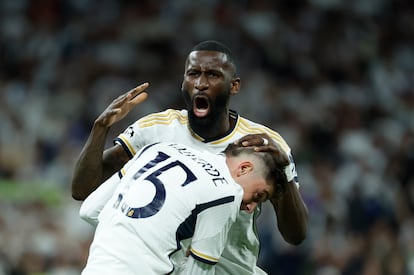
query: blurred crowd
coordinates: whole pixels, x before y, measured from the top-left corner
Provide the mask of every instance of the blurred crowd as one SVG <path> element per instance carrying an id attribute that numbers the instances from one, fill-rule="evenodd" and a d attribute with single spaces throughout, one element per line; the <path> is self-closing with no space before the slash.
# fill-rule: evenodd
<path id="1" fill-rule="evenodd" d="M 231 107 L 246 117 L 275 129 L 286 139 L 293 151 L 299 175 L 301 192 L 309 209 L 310 220 L 308 238 L 299 246 L 290 246 L 283 241 L 277 231 L 273 210 L 265 203 L 258 225 L 262 245 L 259 264 L 270 274 L 308 275 L 397 275 L 414 274 L 414 166 L 414 2 L 401 0 L 293 0 L 287 1 L 253 0 L 178 0 L 174 1 L 60 0 L 5 0 L 0 2 L 0 170 L 0 199 L 0 275 L 32 275 L 36 274 L 67 275 L 78 274 L 84 264 L 93 232 L 91 227 L 80 220 L 78 214 L 80 203 L 71 199 L 70 190 L 71 176 L 75 162 L 94 120 L 115 97 L 144 82 L 150 83 L 148 100 L 136 108 L 126 118 L 111 129 L 107 143 L 128 125 L 143 115 L 169 108 L 184 108 L 180 90 L 185 58 L 190 48 L 197 42 L 208 39 L 220 40 L 231 47 L 235 54 L 242 83 L 241 92 L 232 98 Z M 29 195 L 41 186 L 58 194 L 56 200 L 52 201 Z"/>

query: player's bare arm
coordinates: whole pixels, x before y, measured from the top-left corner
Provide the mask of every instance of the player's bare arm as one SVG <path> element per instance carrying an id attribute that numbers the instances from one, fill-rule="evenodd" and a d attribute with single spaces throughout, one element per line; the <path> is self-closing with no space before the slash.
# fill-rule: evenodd
<path id="1" fill-rule="evenodd" d="M 282 236 L 288 243 L 298 245 L 306 238 L 308 219 L 308 210 L 294 181 L 292 180 L 285 183 L 283 187 L 279 191 L 275 197 L 270 200 L 275 210 L 278 228 Z M 267 134 L 250 134 L 237 141 L 237 144 L 244 146 L 256 146 L 255 150 L 260 151 L 269 151 L 274 152 L 276 159 L 282 163 L 289 163 L 288 157 L 278 144 L 273 141 Z"/>
<path id="2" fill-rule="evenodd" d="M 144 83 L 113 100 L 109 106 L 104 111 L 95 121 L 88 139 L 83 148 L 75 166 L 72 182 L 72 197 L 77 200 L 83 200 L 101 184 L 105 180 L 111 175 L 122 167 L 130 158 L 120 145 L 116 145 L 104 151 L 105 144 L 108 132 L 111 126 L 122 119 L 138 104 L 144 101 L 149 95 L 144 91 L 150 84 Z"/>
<path id="3" fill-rule="evenodd" d="M 308 222 L 308 210 L 294 181 L 288 182 L 282 192 L 275 195 L 275 197 L 270 199 L 276 214 L 278 228 L 285 241 L 291 244 L 296 245 L 300 244 L 306 237 Z"/>

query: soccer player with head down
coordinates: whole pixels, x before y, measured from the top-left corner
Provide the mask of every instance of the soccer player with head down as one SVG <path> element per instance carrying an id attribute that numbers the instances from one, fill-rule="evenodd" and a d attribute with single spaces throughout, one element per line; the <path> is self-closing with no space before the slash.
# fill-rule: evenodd
<path id="1" fill-rule="evenodd" d="M 284 169 L 289 163 L 287 156 L 279 156 L 266 152 L 256 152 L 253 147 L 242 147 L 230 143 L 223 154 L 214 154 L 206 151 L 202 152 L 177 143 L 157 143 L 145 147 L 117 173 L 107 180 L 84 201 L 80 210 L 81 217 L 97 226 L 87 264 L 81 275 L 110 274 L 143 274 L 147 275 L 170 274 L 174 271 L 174 265 L 170 259 L 180 248 L 180 241 L 186 240 L 190 242 L 188 251 L 190 255 L 178 273 L 195 275 L 200 274 L 214 274 L 216 264 L 226 244 L 228 233 L 240 210 L 252 213 L 258 204 L 264 202 L 275 195 L 275 183 L 283 185 L 287 181 Z"/>
<path id="2" fill-rule="evenodd" d="M 105 180 L 117 171 L 143 147 L 154 142 L 178 142 L 202 150 L 218 153 L 224 150 L 229 143 L 235 143 L 241 146 L 254 146 L 255 150 L 270 152 L 276 156 L 285 155 L 291 160 L 285 171 L 288 182 L 282 186 L 278 186 L 277 195 L 270 199 L 276 214 L 278 230 L 287 242 L 295 245 L 301 243 L 306 238 L 308 218 L 307 209 L 300 194 L 298 179 L 290 148 L 284 139 L 276 132 L 267 127 L 242 117 L 235 111 L 229 109 L 229 101 L 231 96 L 239 92 L 241 81 L 238 75 L 231 51 L 224 45 L 215 41 L 206 41 L 198 44 L 191 50 L 185 62 L 184 77 L 181 88 L 187 108 L 183 110 L 168 109 L 162 112 L 150 114 L 137 120 L 116 138 L 114 146 L 104 150 L 107 134 L 112 125 L 126 116 L 132 108 L 145 100 L 148 95 L 145 91 L 149 84 L 145 83 L 118 97 L 107 108 L 95 121 L 92 130 L 76 164 L 72 184 L 72 197 L 78 200 L 83 200 Z M 256 266 L 259 250 L 259 240 L 257 233 L 255 220 L 260 212 L 260 206 L 252 213 L 240 212 L 229 232 L 229 239 L 216 268 L 216 274 L 265 274 L 265 272 Z"/>

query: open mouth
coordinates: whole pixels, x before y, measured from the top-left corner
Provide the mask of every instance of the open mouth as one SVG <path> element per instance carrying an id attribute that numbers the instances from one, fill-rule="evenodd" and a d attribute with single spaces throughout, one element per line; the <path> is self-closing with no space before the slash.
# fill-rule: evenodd
<path id="1" fill-rule="evenodd" d="M 204 117 L 208 115 L 209 111 L 209 101 L 207 97 L 203 95 L 198 95 L 194 97 L 193 104 L 193 111 L 196 117 Z"/>

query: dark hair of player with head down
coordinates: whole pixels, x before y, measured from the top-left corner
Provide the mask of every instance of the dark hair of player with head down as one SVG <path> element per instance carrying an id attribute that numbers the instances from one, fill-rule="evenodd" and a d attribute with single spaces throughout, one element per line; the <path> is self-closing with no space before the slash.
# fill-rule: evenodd
<path id="1" fill-rule="evenodd" d="M 287 156 L 281 155 L 277 155 L 270 152 L 261 152 L 255 151 L 254 147 L 244 147 L 231 143 L 226 148 L 223 152 L 227 157 L 237 157 L 246 154 L 252 155 L 256 157 L 260 162 L 259 167 L 261 174 L 268 184 L 273 184 L 275 192 L 283 191 L 284 188 L 287 183 L 287 179 L 284 170 L 289 163 Z"/>

